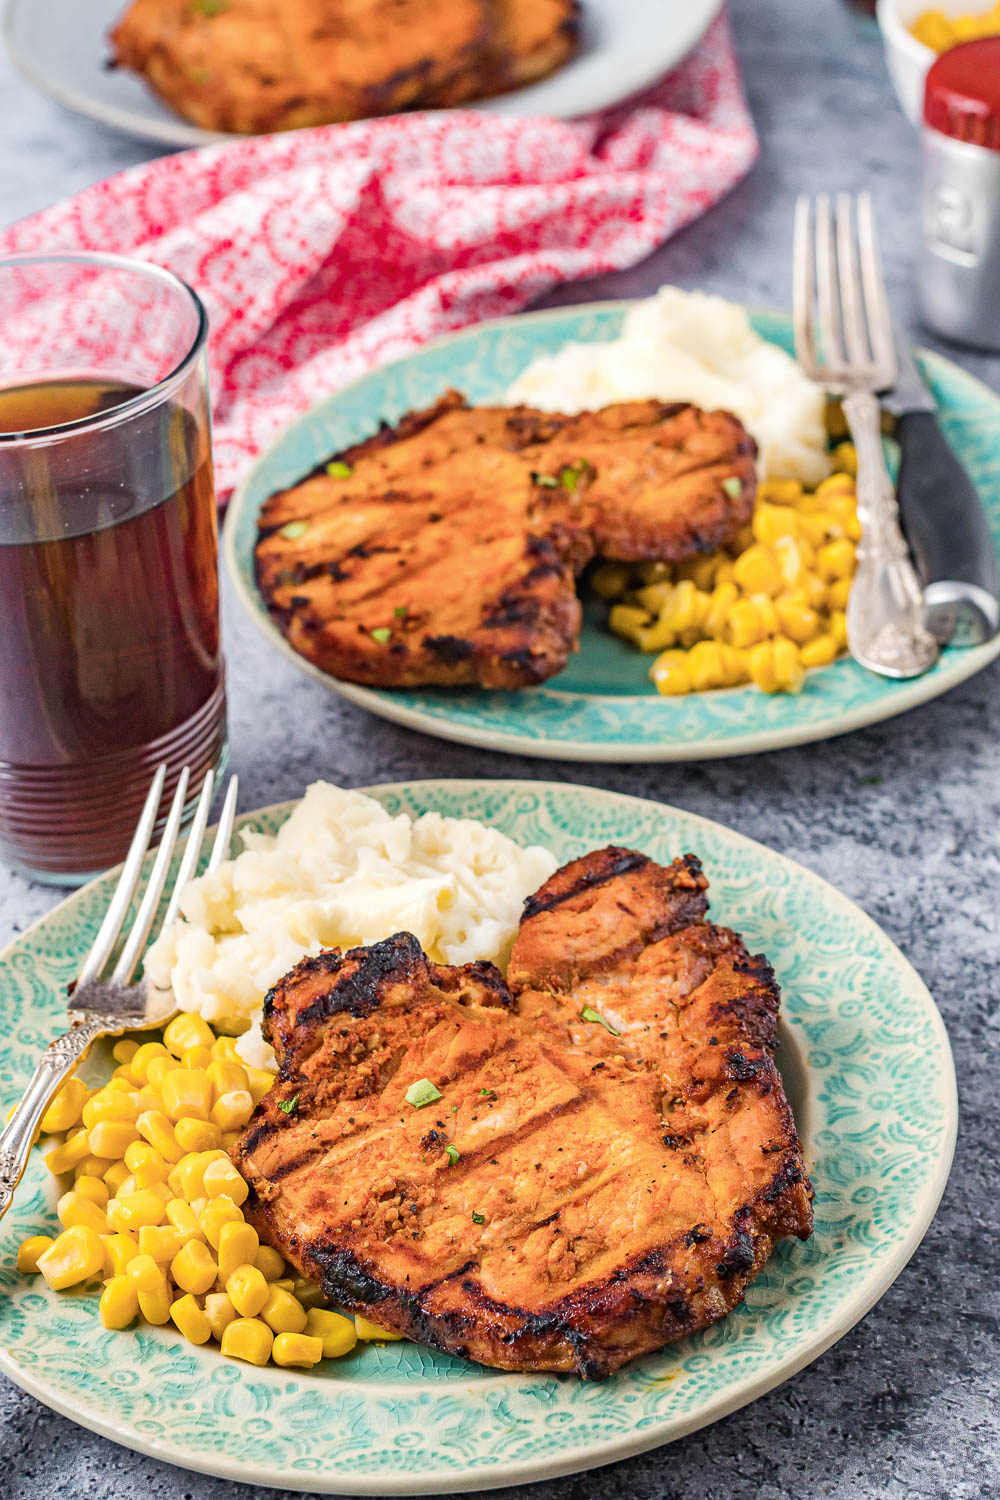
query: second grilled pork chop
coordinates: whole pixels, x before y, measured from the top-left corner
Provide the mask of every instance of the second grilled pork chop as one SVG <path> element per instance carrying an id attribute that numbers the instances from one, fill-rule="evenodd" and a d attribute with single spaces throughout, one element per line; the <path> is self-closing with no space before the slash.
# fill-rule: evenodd
<path id="1" fill-rule="evenodd" d="M 264 1028 L 282 1063 L 278 1081 L 260 1105 L 232 1156 L 252 1187 L 245 1211 L 263 1237 L 321 1285 L 330 1300 L 423 1343 L 503 1369 L 572 1371 L 593 1379 L 727 1314 L 782 1236 L 811 1233 L 811 1194 L 792 1117 L 772 1057 L 779 996 L 767 960 L 750 957 L 739 936 L 706 922 L 705 879 L 692 855 L 665 868 L 632 851 L 610 848 L 566 865 L 528 902 L 505 982 L 490 964 L 453 968 L 432 964 L 408 934 L 342 955 L 334 950 L 300 963 L 269 997 Z"/>
<path id="2" fill-rule="evenodd" d="M 573 576 L 595 551 L 622 559 L 679 560 L 725 541 L 750 516 L 755 490 L 753 441 L 734 417 L 679 403 L 628 402 L 571 417 L 523 408 L 469 407 L 457 392 L 448 392 L 438 403 L 340 454 L 292 489 L 275 493 L 262 509 L 255 559 L 258 585 L 275 619 L 299 653 L 338 678 L 384 687 L 475 684 L 509 688 L 540 682 L 562 669 L 579 636 L 580 614 Z"/>

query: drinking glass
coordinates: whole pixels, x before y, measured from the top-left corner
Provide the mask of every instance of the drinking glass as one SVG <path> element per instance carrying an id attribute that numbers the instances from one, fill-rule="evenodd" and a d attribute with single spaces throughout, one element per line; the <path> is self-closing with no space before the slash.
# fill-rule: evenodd
<path id="1" fill-rule="evenodd" d="M 206 367 L 207 315 L 193 290 L 163 269 L 114 256 L 62 253 L 0 257 L 0 709 L 0 857 L 38 880 L 71 885 L 116 862 L 126 850 L 155 766 L 167 763 L 166 801 L 184 764 L 192 770 L 191 810 L 204 773 L 226 759 L 225 679 L 220 649 L 216 519 Z"/>

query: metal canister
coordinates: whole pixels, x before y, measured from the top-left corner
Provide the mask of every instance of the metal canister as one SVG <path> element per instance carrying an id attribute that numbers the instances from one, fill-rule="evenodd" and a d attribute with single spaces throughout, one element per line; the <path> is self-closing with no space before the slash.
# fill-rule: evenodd
<path id="1" fill-rule="evenodd" d="M 930 68 L 926 82 L 923 121 L 923 240 L 920 281 L 922 312 L 927 324 L 944 337 L 976 347 L 1000 350 L 1000 36 L 962 44 L 942 54 Z"/>

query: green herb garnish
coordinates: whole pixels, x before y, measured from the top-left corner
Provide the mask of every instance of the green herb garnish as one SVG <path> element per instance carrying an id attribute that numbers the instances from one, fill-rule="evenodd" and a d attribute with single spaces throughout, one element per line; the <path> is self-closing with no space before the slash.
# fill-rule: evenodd
<path id="1" fill-rule="evenodd" d="M 559 487 L 559 479 L 554 476 L 538 473 L 531 473 L 532 482 L 537 486 L 551 488 Z"/>
<path id="2" fill-rule="evenodd" d="M 227 7 L 226 0 L 190 0 L 191 9 L 205 17 L 212 18 L 224 12 Z"/>
<path id="3" fill-rule="evenodd" d="M 395 608 L 393 612 L 395 618 L 404 618 L 408 612 L 408 606 L 402 605 Z"/>
<path id="4" fill-rule="evenodd" d="M 480 1096 L 490 1099 L 495 1099 L 497 1096 L 495 1091 L 484 1087 L 479 1090 Z"/>
<path id="5" fill-rule="evenodd" d="M 296 1093 L 291 1099 L 279 1102 L 277 1107 L 288 1116 L 296 1110 L 299 1101 L 299 1097 Z"/>
<path id="6" fill-rule="evenodd" d="M 580 481 L 590 466 L 587 459 L 579 459 L 577 463 L 564 465 L 559 471 L 559 481 L 569 492 L 574 492 L 578 487 Z"/>
<path id="7" fill-rule="evenodd" d="M 442 1097 L 441 1093 L 429 1079 L 423 1078 L 412 1084 L 406 1091 L 405 1096 L 406 1102 L 415 1108 L 422 1108 L 434 1102 Z"/>
<path id="8" fill-rule="evenodd" d="M 308 523 L 304 521 L 292 521 L 281 527 L 279 534 L 284 538 L 290 540 L 294 540 L 302 536 L 308 529 Z"/>
<path id="9" fill-rule="evenodd" d="M 326 473 L 331 477 L 344 479 L 350 477 L 353 472 L 352 466 L 343 461 L 336 460 L 329 462 L 326 466 Z"/>
<path id="10" fill-rule="evenodd" d="M 621 1035 L 621 1032 L 615 1029 L 599 1012 L 592 1008 L 586 1006 L 581 1009 L 580 1015 L 580 1019 L 586 1022 L 599 1024 L 605 1028 L 611 1035 L 617 1037 Z"/>
<path id="11" fill-rule="evenodd" d="M 730 498 L 735 499 L 741 495 L 742 491 L 742 482 L 737 476 L 730 476 L 722 481 L 722 487 L 725 492 Z"/>
<path id="12" fill-rule="evenodd" d="M 474 1224 L 481 1225 L 486 1223 L 485 1216 L 474 1211 L 471 1216 Z"/>
<path id="13" fill-rule="evenodd" d="M 445 1152 L 451 1165 L 455 1165 L 460 1159 L 460 1154 L 456 1147 L 450 1143 L 445 1146 Z"/>
<path id="14" fill-rule="evenodd" d="M 379 627 L 370 631 L 371 638 L 377 643 L 381 645 L 387 644 L 391 638 L 392 632 L 390 627 Z"/>

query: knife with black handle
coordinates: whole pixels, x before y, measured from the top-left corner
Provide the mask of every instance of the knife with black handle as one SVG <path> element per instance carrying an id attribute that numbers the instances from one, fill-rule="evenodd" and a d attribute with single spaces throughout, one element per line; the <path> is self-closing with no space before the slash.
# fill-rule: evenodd
<path id="1" fill-rule="evenodd" d="M 898 345 L 899 375 L 895 389 L 882 397 L 882 404 L 896 416 L 895 435 L 901 451 L 896 495 L 902 523 L 924 594 L 927 626 L 940 642 L 962 647 L 978 644 L 992 637 L 1000 627 L 996 554 L 985 512 L 971 479 L 944 436 L 936 414 L 936 404 L 901 340 Z"/>

